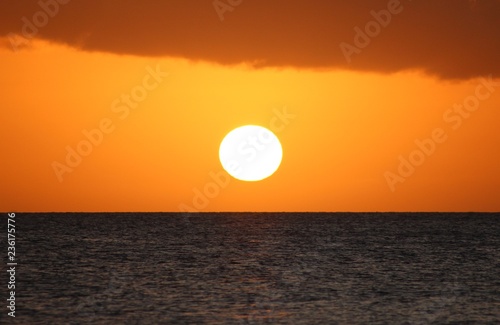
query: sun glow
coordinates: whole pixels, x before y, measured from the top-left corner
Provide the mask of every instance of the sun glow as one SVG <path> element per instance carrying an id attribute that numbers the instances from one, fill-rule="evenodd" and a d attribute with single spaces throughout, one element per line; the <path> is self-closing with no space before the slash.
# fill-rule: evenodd
<path id="1" fill-rule="evenodd" d="M 237 179 L 244 181 L 260 181 L 272 175 L 278 168 L 282 159 L 282 148 L 279 140 L 274 133 L 263 127 L 254 125 L 247 125 L 235 129 L 228 133 L 221 143 L 219 150 L 219 157 L 223 167 L 230 175 Z"/>

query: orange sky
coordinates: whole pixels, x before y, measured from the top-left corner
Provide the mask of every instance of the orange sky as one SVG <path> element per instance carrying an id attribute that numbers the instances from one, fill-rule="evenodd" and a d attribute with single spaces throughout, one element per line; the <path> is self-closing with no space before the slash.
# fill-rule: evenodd
<path id="1" fill-rule="evenodd" d="M 3 22 L 0 27 L 2 35 L 0 54 L 2 121 L 0 149 L 3 157 L 0 172 L 2 183 L 0 209 L 6 211 L 403 211 L 498 211 L 500 207 L 500 131 L 500 80 L 488 76 L 498 77 L 499 61 L 487 65 L 474 63 L 475 49 L 463 49 L 464 64 L 454 63 L 458 72 L 452 74 L 447 56 L 460 58 L 462 53 L 438 53 L 433 61 L 403 59 L 400 66 L 377 64 L 379 42 L 390 42 L 383 33 L 373 38 L 370 45 L 355 57 L 366 61 L 354 66 L 322 60 L 324 53 L 286 56 L 282 51 L 283 61 L 256 68 L 246 62 L 257 62 L 262 52 L 232 52 L 233 46 L 227 45 L 229 56 L 211 54 L 210 42 L 205 44 L 207 56 L 187 53 L 180 39 L 164 40 L 179 52 L 136 53 L 132 47 L 122 51 L 119 43 L 88 49 L 84 43 L 73 44 L 56 33 L 43 32 L 45 25 L 25 46 L 13 51 L 11 33 L 23 36 L 19 26 Z M 244 124 L 258 124 L 274 130 L 283 145 L 283 160 L 278 172 L 263 181 L 250 183 L 228 178 L 218 159 L 219 144 L 229 131 Z M 216 11 L 209 2 L 214 36 L 239 18 L 248 19 L 244 2 L 227 13 L 225 21 L 220 21 Z M 71 10 L 71 2 L 62 6 L 46 27 L 62 24 L 65 5 Z M 351 21 L 351 44 L 354 25 L 364 26 L 366 16 L 352 14 L 361 19 Z M 85 154 L 77 160 L 68 160 L 68 149 Z M 140 49 L 134 30 L 128 30 L 134 44 Z M 24 15 L 30 18 L 36 8 L 27 6 Z M 86 132 L 92 134 L 94 143 L 87 142 Z M 12 12 L 22 11 L 11 1 Z M 473 14 L 479 12 L 465 1 Z M 215 49 L 222 50 L 224 44 L 216 44 Z M 279 53 L 269 44 L 270 53 Z M 268 63 L 274 61 L 274 54 L 270 54 Z M 335 51 L 342 53 L 337 42 Z"/>

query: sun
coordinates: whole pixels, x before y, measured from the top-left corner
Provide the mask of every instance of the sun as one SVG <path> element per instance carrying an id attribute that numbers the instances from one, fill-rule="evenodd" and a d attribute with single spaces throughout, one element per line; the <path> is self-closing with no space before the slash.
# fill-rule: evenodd
<path id="1" fill-rule="evenodd" d="M 281 143 L 275 134 L 269 130 L 261 126 L 253 125 L 246 125 L 237 128 L 228 133 L 222 141 L 219 150 L 219 158 L 224 169 L 233 177 L 239 180 L 246 181 L 259 181 L 269 177 L 277 170 L 281 163 L 283 154 Z"/>

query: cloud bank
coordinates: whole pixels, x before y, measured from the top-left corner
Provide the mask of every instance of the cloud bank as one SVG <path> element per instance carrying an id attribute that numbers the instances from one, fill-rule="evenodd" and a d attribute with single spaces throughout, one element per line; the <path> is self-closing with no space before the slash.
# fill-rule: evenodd
<path id="1" fill-rule="evenodd" d="M 165 56 L 207 61 L 227 65 L 247 63 L 257 67 L 286 67 L 316 69 L 344 69 L 388 73 L 406 70 L 418 70 L 446 79 L 466 79 L 483 75 L 500 76 L 500 0 L 374 0 L 370 1 L 354 0 L 169 0 L 39 0 L 3 0 L 0 5 L 0 34 L 8 39 L 7 46 L 19 51 L 35 38 L 68 45 L 86 51 L 97 51 L 144 56 Z"/>

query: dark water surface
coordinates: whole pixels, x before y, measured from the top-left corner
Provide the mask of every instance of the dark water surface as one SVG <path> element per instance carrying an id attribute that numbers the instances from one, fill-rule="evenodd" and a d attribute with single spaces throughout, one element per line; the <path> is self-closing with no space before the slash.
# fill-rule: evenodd
<path id="1" fill-rule="evenodd" d="M 16 323 L 27 324 L 170 324 L 174 323 L 287 324 L 446 324 L 500 323 L 500 214 L 369 214 L 249 213 L 193 214 L 20 214 L 16 215 L 17 284 L 16 289 Z M 11 321 L 4 306 L 0 319 Z M 5 298 L 7 278 L 4 271 L 2 276 Z"/>

